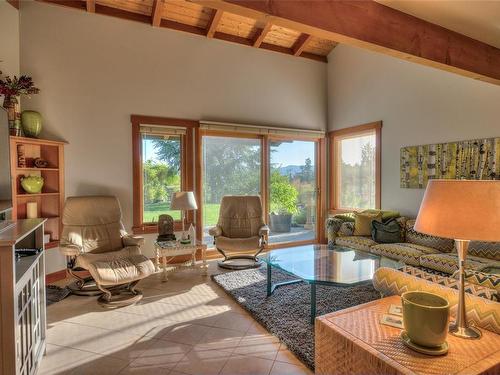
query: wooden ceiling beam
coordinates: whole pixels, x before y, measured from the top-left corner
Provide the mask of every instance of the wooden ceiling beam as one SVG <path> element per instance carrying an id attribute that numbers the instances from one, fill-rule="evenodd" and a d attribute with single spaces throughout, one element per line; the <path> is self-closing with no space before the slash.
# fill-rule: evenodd
<path id="1" fill-rule="evenodd" d="M 152 24 L 152 16 L 136 13 L 121 9 L 106 6 L 99 4 L 95 4 L 95 13 L 138 22 L 148 24 Z M 198 35 L 206 36 L 208 29 L 189 25 L 165 19 L 160 19 L 159 27 L 186 32 Z M 249 46 L 254 46 L 256 40 L 220 32 L 215 31 L 212 38 Z M 44 3 L 48 3 L 61 6 L 69 7 L 86 11 L 86 1 L 76 0 L 35 0 Z M 257 35 L 262 36 L 262 40 L 259 45 L 260 48 L 290 55 L 293 55 L 293 49 L 282 47 L 275 45 L 262 42 L 266 36 L 261 32 Z M 314 54 L 302 52 L 301 57 L 323 62 L 327 61 L 326 56 L 322 56 Z M 264 29 L 271 27 L 273 23 L 269 22 Z M 268 29 L 265 34 L 269 31 Z"/>
<path id="2" fill-rule="evenodd" d="M 312 37 L 312 36 L 308 34 L 302 33 L 292 47 L 293 53 L 296 56 L 300 56 L 309 42 L 311 41 Z"/>
<path id="3" fill-rule="evenodd" d="M 222 17 L 223 13 L 224 12 L 218 9 L 214 9 L 212 12 L 212 15 L 207 27 L 207 31 L 206 34 L 207 38 L 213 38 L 215 33 L 216 33 L 217 27 Z"/>
<path id="4" fill-rule="evenodd" d="M 7 2 L 15 8 L 19 10 L 20 5 L 19 1 L 21 0 L 7 0 Z"/>
<path id="5" fill-rule="evenodd" d="M 163 7 L 164 3 L 163 0 L 154 0 L 152 7 L 151 22 L 152 26 L 157 27 L 159 27 L 161 22 L 162 16 Z"/>
<path id="6" fill-rule="evenodd" d="M 259 48 L 260 47 L 269 31 L 271 30 L 272 24 L 271 22 L 267 22 L 264 27 L 257 32 L 254 38 L 253 45 L 253 47 Z"/>
<path id="7" fill-rule="evenodd" d="M 267 0 L 188 0 L 198 4 L 254 19 L 271 21 L 275 25 L 295 30 L 321 38 L 382 53 L 406 60 L 476 79 L 500 85 L 500 49 L 445 28 L 375 2 L 365 0 L 353 1 Z"/>
<path id="8" fill-rule="evenodd" d="M 95 0 L 86 0 L 86 8 L 87 12 L 91 13 L 95 13 Z"/>

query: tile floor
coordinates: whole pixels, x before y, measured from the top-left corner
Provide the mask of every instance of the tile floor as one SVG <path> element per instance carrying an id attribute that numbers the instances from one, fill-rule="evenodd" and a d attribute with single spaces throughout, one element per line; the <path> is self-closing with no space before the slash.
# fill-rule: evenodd
<path id="1" fill-rule="evenodd" d="M 312 374 L 276 337 L 270 334 L 216 285 L 209 276 L 203 277 L 197 270 L 185 269 L 170 274 L 168 283 L 162 283 L 159 274 L 153 275 L 139 284 L 145 296 L 139 304 L 114 310 L 104 309 L 97 304 L 95 297 L 71 296 L 60 302 L 48 307 L 47 355 L 43 358 L 38 374 L 161 374 L 180 375 L 229 374 L 276 375 Z M 222 272 L 212 261 L 209 266 L 209 274 Z"/>

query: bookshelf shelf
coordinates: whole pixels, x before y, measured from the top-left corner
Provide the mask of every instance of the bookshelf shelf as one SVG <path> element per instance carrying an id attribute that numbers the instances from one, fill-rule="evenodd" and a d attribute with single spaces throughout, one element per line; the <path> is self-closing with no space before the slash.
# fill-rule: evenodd
<path id="1" fill-rule="evenodd" d="M 64 147 L 67 142 L 19 137 L 10 137 L 10 148 L 13 202 L 12 219 L 27 219 L 27 204 L 31 202 L 37 202 L 37 217 L 48 219 L 45 225 L 45 233 L 50 235 L 50 241 L 45 244 L 46 248 L 53 248 L 58 246 L 62 227 L 61 217 L 64 201 Z M 41 193 L 33 194 L 26 193 L 21 186 L 21 177 L 30 175 L 41 176 L 44 180 L 44 185 Z M 48 166 L 44 168 L 35 167 L 35 158 L 41 158 L 47 162 Z M 20 160 L 20 149 L 23 154 L 24 158 Z"/>

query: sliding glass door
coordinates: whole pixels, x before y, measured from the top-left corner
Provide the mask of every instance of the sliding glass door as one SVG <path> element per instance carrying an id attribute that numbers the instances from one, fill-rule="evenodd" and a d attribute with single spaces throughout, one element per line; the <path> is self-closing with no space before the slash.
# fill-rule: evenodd
<path id="1" fill-rule="evenodd" d="M 269 184 L 269 216 L 270 236 L 269 240 L 270 244 L 291 242 L 310 241 L 315 240 L 317 236 L 316 224 L 317 208 L 317 179 L 316 142 L 299 140 L 269 140 Z"/>
<path id="2" fill-rule="evenodd" d="M 203 233 L 203 241 L 210 244 L 212 240 L 208 233 L 208 229 L 216 225 L 218 218 L 221 199 L 225 195 L 261 195 L 262 142 L 260 138 L 246 138 L 204 135 L 202 139 L 203 171 L 202 178 L 202 185 L 203 205 L 202 209 Z"/>
<path id="3" fill-rule="evenodd" d="M 202 137 L 202 184 L 201 182 L 203 241 L 209 245 L 213 242 L 207 230 L 217 224 L 221 199 L 225 195 L 261 195 L 264 206 L 264 217 L 270 228 L 269 244 L 275 244 L 314 241 L 318 239 L 317 221 L 318 209 L 318 163 L 317 158 L 319 141 L 286 139 L 260 135 L 211 132 L 206 132 Z"/>

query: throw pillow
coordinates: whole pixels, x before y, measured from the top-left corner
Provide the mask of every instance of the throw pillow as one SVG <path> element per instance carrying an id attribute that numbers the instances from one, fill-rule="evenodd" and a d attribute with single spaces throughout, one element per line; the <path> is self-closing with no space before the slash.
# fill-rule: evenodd
<path id="1" fill-rule="evenodd" d="M 381 222 L 382 220 L 382 213 L 378 212 L 380 213 L 375 214 L 363 213 L 356 213 L 355 216 L 354 232 L 353 235 L 358 236 L 371 236 L 371 224 L 373 220 Z"/>

